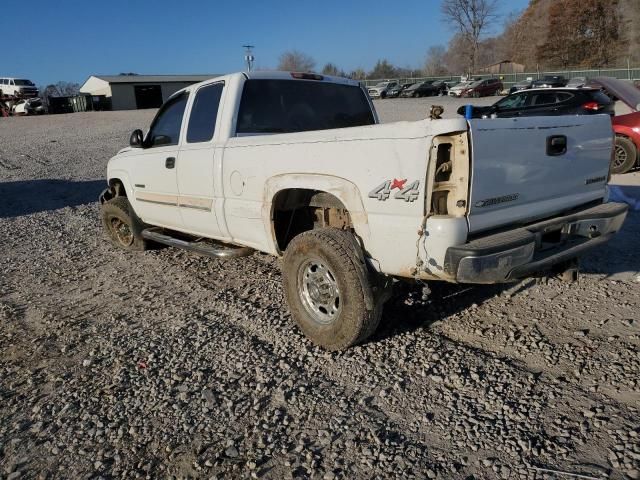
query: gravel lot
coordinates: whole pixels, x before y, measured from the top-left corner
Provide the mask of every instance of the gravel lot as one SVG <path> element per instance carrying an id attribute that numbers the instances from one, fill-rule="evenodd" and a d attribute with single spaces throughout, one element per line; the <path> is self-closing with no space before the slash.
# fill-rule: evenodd
<path id="1" fill-rule="evenodd" d="M 148 125 L 152 111 L 77 114 L 0 120 L 0 478 L 269 478 L 360 479 L 383 478 L 561 478 L 534 468 L 580 473 L 595 478 L 640 479 L 640 256 L 640 213 L 632 213 L 618 239 L 584 259 L 584 274 L 578 284 L 524 282 L 504 286 L 460 287 L 435 284 L 427 300 L 418 288 L 400 287 L 386 308 L 380 330 L 370 342 L 343 353 L 327 353 L 314 347 L 293 327 L 284 302 L 277 259 L 260 254 L 224 263 L 168 248 L 132 255 L 114 249 L 106 242 L 98 220 L 97 194 L 103 188 L 106 162 L 127 140 L 132 128 Z M 464 100 L 428 99 L 376 101 L 382 121 L 422 118 L 432 103 L 443 104 L 449 117 Z M 625 175 L 628 192 L 640 197 L 640 175 Z"/>

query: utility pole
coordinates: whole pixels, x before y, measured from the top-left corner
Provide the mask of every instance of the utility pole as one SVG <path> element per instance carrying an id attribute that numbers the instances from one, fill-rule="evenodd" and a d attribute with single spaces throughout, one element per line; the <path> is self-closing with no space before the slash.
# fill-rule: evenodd
<path id="1" fill-rule="evenodd" d="M 255 48 L 253 45 L 243 45 L 243 48 L 245 48 L 245 54 L 244 58 L 247 66 L 247 71 L 251 71 L 255 58 L 252 53 L 252 49 Z"/>

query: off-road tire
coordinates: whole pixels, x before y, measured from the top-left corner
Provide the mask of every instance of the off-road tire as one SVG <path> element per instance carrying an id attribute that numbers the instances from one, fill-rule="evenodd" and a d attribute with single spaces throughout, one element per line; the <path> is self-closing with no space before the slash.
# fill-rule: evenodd
<path id="1" fill-rule="evenodd" d="M 303 332 L 312 342 L 328 350 L 338 351 L 362 342 L 374 333 L 380 322 L 383 299 L 382 291 L 376 286 L 378 279 L 368 268 L 362 251 L 354 235 L 350 232 L 333 228 L 324 228 L 305 232 L 295 237 L 289 244 L 285 252 L 282 264 L 284 291 L 292 317 Z M 301 274 L 307 263 L 318 261 L 326 266 L 334 278 L 339 290 L 340 312 L 331 323 L 320 323 L 310 312 L 305 304 Z"/>
<path id="2" fill-rule="evenodd" d="M 110 240 L 116 247 L 130 251 L 143 251 L 147 249 L 148 245 L 147 241 L 141 236 L 143 225 L 141 221 L 135 214 L 126 197 L 115 197 L 102 204 L 100 211 L 102 223 Z"/>
<path id="3" fill-rule="evenodd" d="M 613 174 L 622 174 L 627 172 L 635 166 L 637 159 L 637 150 L 635 144 L 629 139 L 625 137 L 617 135 L 615 139 L 615 147 L 614 158 L 612 159 L 611 172 Z M 616 157 L 619 151 L 627 157 L 622 161 L 616 162 Z"/>

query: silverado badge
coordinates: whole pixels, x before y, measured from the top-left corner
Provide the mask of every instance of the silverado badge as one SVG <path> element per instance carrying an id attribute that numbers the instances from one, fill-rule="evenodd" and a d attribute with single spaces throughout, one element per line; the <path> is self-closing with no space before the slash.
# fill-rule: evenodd
<path id="1" fill-rule="evenodd" d="M 413 202 L 418 198 L 420 181 L 418 180 L 412 182 L 405 186 L 407 179 L 398 179 L 394 178 L 391 180 L 387 180 L 382 183 L 369 192 L 368 198 L 374 198 L 380 201 L 386 201 L 390 196 L 393 189 L 398 189 L 393 198 L 403 200 L 407 202 Z"/>

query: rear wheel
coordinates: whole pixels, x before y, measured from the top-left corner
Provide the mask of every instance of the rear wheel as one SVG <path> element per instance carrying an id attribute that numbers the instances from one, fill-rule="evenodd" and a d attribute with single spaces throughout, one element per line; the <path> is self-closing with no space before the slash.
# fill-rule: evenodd
<path id="1" fill-rule="evenodd" d="M 101 205 L 101 219 L 104 227 L 107 232 L 112 243 L 116 246 L 125 250 L 134 251 L 144 251 L 147 247 L 147 243 L 144 238 L 140 235 L 141 223 L 133 211 L 126 197 L 115 197 Z"/>
<path id="2" fill-rule="evenodd" d="M 622 174 L 627 172 L 633 168 L 636 162 L 637 156 L 637 150 L 635 144 L 628 138 L 620 136 L 616 136 L 614 150 L 614 156 L 612 160 L 611 171 L 612 174 Z"/>
<path id="3" fill-rule="evenodd" d="M 325 228 L 305 232 L 295 237 L 287 247 L 283 260 L 283 278 L 285 294 L 293 318 L 302 331 L 312 342 L 329 350 L 341 350 L 365 340 L 375 331 L 380 321 L 382 308 L 380 295 L 375 296 L 371 281 L 373 277 L 366 265 L 363 254 L 354 235 L 349 232 L 332 228 Z"/>

